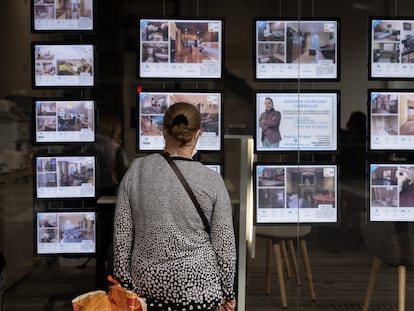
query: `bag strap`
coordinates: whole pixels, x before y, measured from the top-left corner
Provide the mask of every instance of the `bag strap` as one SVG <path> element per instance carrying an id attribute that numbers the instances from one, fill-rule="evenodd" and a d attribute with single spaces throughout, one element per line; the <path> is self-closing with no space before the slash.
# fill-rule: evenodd
<path id="1" fill-rule="evenodd" d="M 184 176 L 183 176 L 181 172 L 174 161 L 170 158 L 170 156 L 168 152 L 163 152 L 161 155 L 165 158 L 172 168 L 181 182 L 190 197 L 194 204 L 202 220 L 205 227 L 206 232 L 210 235 L 210 226 L 208 222 L 207 218 L 202 210 L 200 205 L 195 196 Z"/>

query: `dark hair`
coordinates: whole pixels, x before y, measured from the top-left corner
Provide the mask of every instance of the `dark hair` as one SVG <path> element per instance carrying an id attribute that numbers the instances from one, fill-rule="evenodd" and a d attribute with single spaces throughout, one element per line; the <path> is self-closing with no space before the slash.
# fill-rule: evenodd
<path id="1" fill-rule="evenodd" d="M 163 126 L 165 128 L 169 135 L 171 135 L 183 145 L 187 144 L 193 137 L 195 132 L 200 129 L 201 125 L 201 116 L 200 112 L 194 105 L 184 102 L 178 102 L 169 107 L 164 115 Z"/>

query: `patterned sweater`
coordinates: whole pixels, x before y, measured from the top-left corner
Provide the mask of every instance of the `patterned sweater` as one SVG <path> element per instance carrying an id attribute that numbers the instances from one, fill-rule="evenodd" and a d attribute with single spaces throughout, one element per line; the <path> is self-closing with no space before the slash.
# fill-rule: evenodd
<path id="1" fill-rule="evenodd" d="M 177 157 L 173 158 L 192 189 L 210 223 L 211 233 L 209 237 L 193 203 L 167 161 L 159 154 L 152 154 L 133 161 L 123 179 L 119 188 L 114 224 L 114 277 L 124 284 L 130 284 L 133 290 L 146 299 L 149 307 L 156 306 L 160 310 L 208 310 L 217 307 L 222 297 L 234 298 L 234 282 L 236 266 L 236 251 L 230 199 L 222 178 L 218 173 L 206 167 L 202 163 Z"/>

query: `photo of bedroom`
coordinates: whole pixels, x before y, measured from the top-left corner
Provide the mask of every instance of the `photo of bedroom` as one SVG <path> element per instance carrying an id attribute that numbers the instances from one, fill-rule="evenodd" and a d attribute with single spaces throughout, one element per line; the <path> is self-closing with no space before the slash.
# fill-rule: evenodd
<path id="1" fill-rule="evenodd" d="M 376 20 L 372 22 L 374 23 L 373 27 L 373 37 L 374 41 L 398 41 L 400 40 L 401 30 L 401 21 L 393 21 L 389 20 L 385 21 L 380 21 Z"/>
<path id="2" fill-rule="evenodd" d="M 295 22 L 290 22 L 286 24 L 286 63 L 297 63 L 308 64 L 317 63 L 324 61 L 332 63 L 336 63 L 336 35 L 334 27 L 326 27 L 327 23 L 323 22 L 311 22 L 307 23 L 301 22 Z"/>
<path id="3" fill-rule="evenodd" d="M 400 111 L 399 115 L 400 131 L 400 135 L 414 135 L 414 93 L 408 93 L 406 94 L 401 94 L 400 97 L 400 103 L 399 107 Z"/>

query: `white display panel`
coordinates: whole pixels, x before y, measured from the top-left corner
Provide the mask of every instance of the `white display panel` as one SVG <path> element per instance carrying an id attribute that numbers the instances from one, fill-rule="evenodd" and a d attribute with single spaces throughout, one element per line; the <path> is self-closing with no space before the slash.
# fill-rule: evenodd
<path id="1" fill-rule="evenodd" d="M 65 1 L 57 0 L 31 0 L 32 4 L 32 29 L 34 32 L 59 31 L 92 31 L 94 26 L 94 0 L 69 0 Z"/>
<path id="2" fill-rule="evenodd" d="M 370 133 L 369 137 L 371 150 L 414 150 L 414 115 L 413 110 L 414 106 L 414 90 L 368 90 L 369 103 L 368 112 L 369 110 Z"/>
<path id="3" fill-rule="evenodd" d="M 255 148 L 257 152 L 268 151 L 295 151 L 299 150 L 306 151 L 336 151 L 337 145 L 338 107 L 339 93 L 335 91 L 331 92 L 320 92 L 316 91 L 312 92 L 302 91 L 301 93 L 291 92 L 256 92 L 256 119 Z M 272 104 L 274 111 L 273 113 L 266 112 L 266 104 L 269 100 Z M 273 136 L 268 143 L 266 139 Z M 274 142 L 281 139 L 278 144 Z"/>
<path id="4" fill-rule="evenodd" d="M 138 44 L 138 70 L 140 78 L 221 78 L 222 72 L 223 43 L 222 39 L 223 27 L 223 21 L 216 19 L 164 19 L 141 19 L 138 28 L 139 37 Z"/>
<path id="5" fill-rule="evenodd" d="M 336 165 L 284 165 L 266 164 L 254 163 L 255 213 L 255 220 L 256 224 L 310 223 L 336 223 L 338 219 L 337 190 L 337 169 Z"/>
<path id="6" fill-rule="evenodd" d="M 96 160 L 94 156 L 36 156 L 35 159 L 35 184 L 36 198 L 41 199 L 90 198 L 94 198 L 96 194 Z"/>
<path id="7" fill-rule="evenodd" d="M 414 79 L 414 18 L 392 17 L 369 17 L 370 24 L 369 31 L 369 79 Z"/>
<path id="8" fill-rule="evenodd" d="M 137 140 L 138 151 L 155 151 L 164 149 L 165 142 L 162 134 L 163 120 L 164 114 L 168 107 L 177 102 L 186 102 L 195 105 L 199 110 L 202 116 L 201 127 L 202 134 L 199 139 L 196 148 L 201 151 L 220 151 L 222 143 L 222 92 L 209 92 L 197 91 L 187 92 L 143 91 L 138 94 L 138 113 Z"/>
<path id="9" fill-rule="evenodd" d="M 36 214 L 36 223 L 35 227 L 36 237 L 36 255 L 55 255 L 64 254 L 68 255 L 85 254 L 96 254 L 96 213 L 91 211 L 38 211 Z"/>
<path id="10" fill-rule="evenodd" d="M 95 102 L 92 100 L 61 100 L 37 99 L 34 101 L 35 121 L 35 143 L 72 143 L 95 142 Z"/>
<path id="11" fill-rule="evenodd" d="M 255 79 L 310 79 L 314 80 L 339 79 L 339 21 L 334 19 L 317 20 L 315 19 L 293 20 L 283 19 L 261 19 L 255 21 Z"/>
<path id="12" fill-rule="evenodd" d="M 370 221 L 414 221 L 414 187 L 413 183 L 414 179 L 414 164 L 402 163 L 370 163 L 370 173 L 369 178 L 370 182 L 369 211 L 369 217 Z"/>
<path id="13" fill-rule="evenodd" d="M 213 163 L 202 163 L 206 166 L 212 170 L 222 175 L 223 173 L 223 164 Z"/>
<path id="14" fill-rule="evenodd" d="M 93 44 L 63 44 L 33 43 L 33 87 L 92 87 L 95 83 L 95 53 Z"/>

